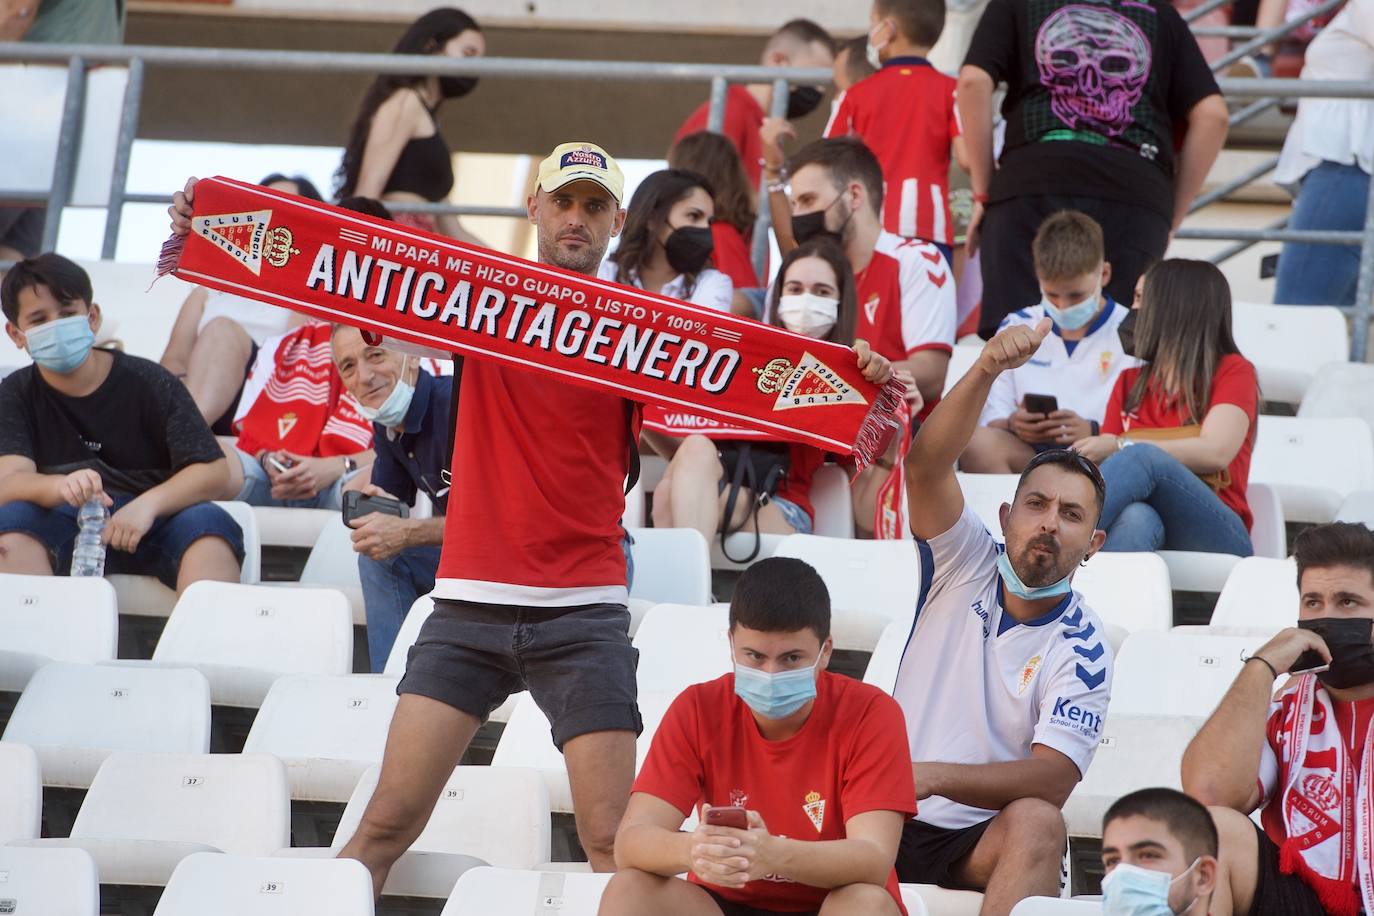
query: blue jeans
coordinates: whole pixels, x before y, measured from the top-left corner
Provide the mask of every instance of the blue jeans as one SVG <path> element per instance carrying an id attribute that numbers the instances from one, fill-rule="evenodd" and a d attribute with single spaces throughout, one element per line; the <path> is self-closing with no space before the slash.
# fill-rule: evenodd
<path id="1" fill-rule="evenodd" d="M 1355 297 L 1360 253 L 1359 246 L 1284 243 L 1277 268 L 1274 301 L 1279 304 L 1314 305 L 1353 305 Z M 1365 223 L 1370 177 L 1357 166 L 1323 161 L 1302 179 L 1289 222 L 1290 229 L 1341 231 L 1345 230 L 1362 231 Z"/>
<path id="2" fill-rule="evenodd" d="M 1154 445 L 1141 443 L 1123 449 L 1105 460 L 1100 467 L 1107 486 L 1104 508 L 1098 527 L 1108 532 L 1104 551 L 1153 551 L 1163 549 L 1222 553 L 1248 557 L 1254 550 L 1243 520 L 1219 499 L 1210 487 L 1178 460 Z"/>
<path id="3" fill-rule="evenodd" d="M 441 548 L 437 546 L 410 547 L 386 560 L 379 561 L 360 554 L 357 559 L 365 606 L 367 636 L 371 669 L 375 674 L 382 671 L 406 614 L 417 599 L 433 590 Z"/>
<path id="4" fill-rule="evenodd" d="M 236 449 L 243 472 L 244 482 L 236 500 L 253 506 L 266 507 L 309 508 L 338 510 L 342 508 L 342 487 L 351 475 L 343 475 L 332 484 L 317 493 L 314 497 L 297 499 L 276 499 L 271 496 L 271 483 L 266 471 L 256 459 Z"/>

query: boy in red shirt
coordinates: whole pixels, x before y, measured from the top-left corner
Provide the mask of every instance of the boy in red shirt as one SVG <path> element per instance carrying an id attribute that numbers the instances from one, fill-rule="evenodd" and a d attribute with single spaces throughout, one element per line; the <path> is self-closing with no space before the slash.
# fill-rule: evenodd
<path id="1" fill-rule="evenodd" d="M 687 688 L 666 712 L 638 778 L 614 845 L 618 871 L 601 899 L 601 916 L 656 912 L 687 916 L 752 916 L 775 913 L 904 914 L 894 867 L 903 822 L 917 811 L 903 715 L 895 701 L 874 687 L 825 671 L 832 651 L 829 592 L 815 570 L 798 559 L 771 558 L 752 565 L 739 579 L 730 607 L 730 639 L 736 673 Z M 747 830 L 706 824 L 712 806 L 747 808 Z M 702 821 L 691 833 L 678 830 L 700 808 Z"/>
<path id="2" fill-rule="evenodd" d="M 957 160 L 964 161 L 955 96 L 956 80 L 936 70 L 926 58 L 943 29 L 945 12 L 943 0 L 874 0 L 870 11 L 869 58 L 878 58 L 879 71 L 843 93 L 824 135 L 828 137 L 859 136 L 881 162 L 885 186 L 884 229 L 905 238 L 915 238 L 936 244 L 949 261 L 952 255 L 953 233 L 947 197 L 952 145 Z"/>

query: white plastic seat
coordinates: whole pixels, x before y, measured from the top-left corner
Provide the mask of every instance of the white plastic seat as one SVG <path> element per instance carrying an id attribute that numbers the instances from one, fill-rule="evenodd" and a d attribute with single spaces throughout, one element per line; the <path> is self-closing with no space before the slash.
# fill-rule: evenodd
<path id="1" fill-rule="evenodd" d="M 91 663 L 115 658 L 117 645 L 118 619 L 115 589 L 103 578 L 0 574 L 0 691 L 20 691 L 39 668 L 53 660 Z"/>
<path id="2" fill-rule="evenodd" d="M 946 889 L 935 885 L 923 884 L 902 884 L 900 888 L 904 903 L 908 908 L 910 916 L 915 916 L 922 911 L 932 916 L 979 916 L 983 900 L 983 893 Z"/>
<path id="3" fill-rule="evenodd" d="M 448 898 L 456 880 L 471 868 L 487 864 L 516 869 L 531 869 L 550 857 L 550 808 L 544 780 L 537 770 L 515 767 L 459 766 L 451 774 L 422 833 L 391 869 L 383 892 L 388 895 L 436 898 Z M 374 767 L 365 772 L 345 810 L 329 854 L 336 855 L 354 835 L 377 784 L 381 767 Z M 299 849 L 280 854 L 300 854 Z"/>
<path id="4" fill-rule="evenodd" d="M 1220 593 L 1230 573 L 1242 558 L 1236 555 L 1193 551 L 1180 551 L 1162 550 L 1158 554 L 1168 567 L 1172 586 L 1175 590 L 1193 592 Z"/>
<path id="5" fill-rule="evenodd" d="M 1064 806 L 1064 814 L 1070 836 L 1101 837 L 1102 816 L 1110 805 L 1123 795 L 1141 788 L 1159 786 L 1181 789 L 1180 765 L 1184 750 L 1203 723 L 1204 719 L 1173 716 L 1142 716 L 1108 715 L 1101 733 L 1102 737 L 1088 770 Z"/>
<path id="6" fill-rule="evenodd" d="M 742 571 L 755 562 L 773 556 L 785 535 L 763 533 L 759 535 L 759 553 L 747 562 L 734 558 L 746 558 L 755 548 L 755 535 L 751 528 L 746 531 L 735 532 L 728 537 L 728 557 L 722 548 L 719 534 L 711 538 L 711 566 L 713 570 L 729 570 Z"/>
<path id="7" fill-rule="evenodd" d="M 40 760 L 44 785 L 75 788 L 88 787 L 105 758 L 115 751 L 186 753 L 208 753 L 210 748 L 210 694 L 207 679 L 196 669 L 81 664 L 56 661 L 41 668 L 24 691 L 4 732 L 4 742 L 16 741 L 32 746 Z"/>
<path id="8" fill-rule="evenodd" d="M 272 754 L 286 764 L 292 799 L 343 803 L 349 800 L 362 774 L 381 761 L 391 720 L 397 701 L 396 688 L 399 678 L 382 675 L 287 675 L 273 682 L 247 736 L 243 752 Z"/>
<path id="9" fill-rule="evenodd" d="M 177 594 L 155 577 L 144 575 L 113 574 L 106 577 L 117 593 L 120 613 L 134 616 L 169 617 L 177 602 Z M 245 555 L 241 565 L 240 584 L 257 584 L 261 577 L 261 541 L 257 518 L 251 505 L 236 501 L 217 501 L 213 504 L 223 509 L 241 526 Z"/>
<path id="10" fill-rule="evenodd" d="M 1231 554 L 1164 550 L 1157 552 L 1168 567 L 1173 588 L 1182 591 L 1217 593 L 1221 591 L 1232 571 L 1242 558 Z M 1247 499 L 1253 518 L 1251 537 L 1254 556 L 1281 559 L 1287 555 L 1287 540 L 1283 506 L 1275 487 L 1255 481 L 1252 474 L 1247 490 Z"/>
<path id="11" fill-rule="evenodd" d="M 273 681 L 283 673 L 347 674 L 351 671 L 353 648 L 351 613 L 345 596 L 331 589 L 283 589 L 203 581 L 188 586 L 169 620 L 153 654 L 153 662 L 191 666 L 203 671 L 210 683 L 213 704 L 254 708 L 260 705 Z"/>
<path id="12" fill-rule="evenodd" d="M 7 741 L 0 743 L 0 784 L 3 788 L 4 804 L 0 806 L 0 853 L 3 853 L 3 844 L 15 840 L 25 840 L 39 838 L 41 826 L 42 786 L 39 759 L 34 749 L 24 744 Z"/>
<path id="13" fill-rule="evenodd" d="M 865 671 L 864 682 L 883 690 L 889 694 L 893 693 L 901 659 L 910 637 L 913 622 L 898 620 L 891 623 L 884 629 L 874 648 Z"/>
<path id="14" fill-rule="evenodd" d="M 1345 497 L 1354 491 L 1374 489 L 1374 437 L 1365 421 L 1356 418 L 1334 419 L 1260 416 L 1249 478 L 1270 485 L 1279 495 L 1286 521 L 1325 523 L 1334 519 Z"/>
<path id="15" fill-rule="evenodd" d="M 1274 631 L 1296 625 L 1299 597 L 1295 560 L 1252 557 L 1240 561 L 1231 572 L 1220 594 L 1210 619 L 1210 626 L 1231 629 L 1248 629 Z"/>
<path id="16" fill-rule="evenodd" d="M 1301 402 L 1318 369 L 1329 363 L 1343 363 L 1349 361 L 1349 337 L 1346 319 L 1340 311 L 1333 307 L 1271 305 L 1236 302 L 1233 308 L 1233 335 L 1240 352 L 1255 365 L 1262 395 L 1267 400 L 1297 404 Z"/>
<path id="17" fill-rule="evenodd" d="M 405 673 L 408 651 L 414 644 L 424 623 L 433 611 L 433 600 L 427 595 L 419 597 L 412 605 L 403 621 L 386 662 L 383 673 L 400 678 Z"/>
<path id="18" fill-rule="evenodd" d="M 1369 396 L 1374 390 L 1374 364 L 1343 362 L 1324 365 L 1320 367 L 1303 397 L 1297 412 L 1299 418 L 1334 417 L 1358 417 L 1374 428 L 1374 399 Z"/>
<path id="19" fill-rule="evenodd" d="M 895 620 L 910 620 L 914 614 L 920 586 L 921 572 L 915 542 L 908 540 L 849 540 L 811 535 L 792 535 L 783 540 L 775 555 L 800 559 L 814 567 L 825 582 L 830 595 L 832 614 L 831 628 L 836 648 L 872 651 L 888 624 Z"/>
<path id="20" fill-rule="evenodd" d="M 1116 659 L 1108 717 L 1109 724 L 1115 716 L 1168 716 L 1205 718 L 1212 713 L 1241 670 L 1244 660 L 1268 640 L 1268 633 L 1249 636 L 1176 632 L 1137 632 L 1129 636 Z"/>
<path id="21" fill-rule="evenodd" d="M 1084 900 L 1043 897 L 1025 898 L 1013 907 L 1010 916 L 1099 916 L 1102 912 L 1102 904 L 1095 900 Z"/>
<path id="22" fill-rule="evenodd" d="M 1250 482 L 1247 488 L 1247 500 L 1252 516 L 1251 538 L 1254 556 L 1282 559 L 1287 555 L 1287 543 L 1286 528 L 1282 502 L 1275 488 L 1260 482 Z"/>
<path id="23" fill-rule="evenodd" d="M 44 849 L 0 846 L 0 874 L 5 876 L 0 886 L 0 904 L 9 907 L 3 912 L 49 916 L 99 916 L 99 888 L 95 861 L 82 849 Z"/>
<path id="24" fill-rule="evenodd" d="M 809 497 L 815 513 L 813 533 L 822 536 L 842 538 L 853 538 L 855 534 L 854 514 L 850 484 L 848 473 L 837 464 L 823 464 L 814 474 Z"/>
<path id="25" fill-rule="evenodd" d="M 312 549 L 317 542 L 324 528 L 332 521 L 341 519 L 340 512 L 336 510 L 276 507 L 251 507 L 258 523 L 262 544 L 267 546 Z"/>
<path id="26" fill-rule="evenodd" d="M 674 604 L 657 604 L 647 613 L 632 642 L 640 652 L 636 676 L 640 692 L 677 694 L 689 685 L 715 679 L 733 670 L 728 630 L 728 605 L 719 603 L 703 607 Z"/>
<path id="27" fill-rule="evenodd" d="M 1335 521 L 1363 524 L 1367 527 L 1374 528 L 1374 491 L 1368 490 L 1361 490 L 1349 494 L 1343 502 Z"/>
<path id="28" fill-rule="evenodd" d="M 298 581 L 301 586 L 333 588 L 343 593 L 349 601 L 354 626 L 366 626 L 365 605 L 358 568 L 358 555 L 353 548 L 350 529 L 344 525 L 340 513 L 330 512 L 330 518 L 323 524 Z"/>
<path id="29" fill-rule="evenodd" d="M 299 859 L 226 855 L 215 853 L 196 853 L 184 858 L 176 868 L 154 912 L 154 916 L 237 916 L 248 913 L 258 916 L 372 916 L 374 910 L 371 875 L 362 863 L 353 859 Z"/>
<path id="30" fill-rule="evenodd" d="M 120 752 L 109 755 L 98 771 L 75 820 L 70 838 L 33 840 L 19 845 L 83 848 L 96 858 L 101 884 L 164 886 L 178 862 L 194 852 L 219 852 L 255 856 L 267 855 L 289 843 L 289 803 L 285 770 L 280 761 L 264 754 L 216 755 L 152 754 Z"/>
<path id="31" fill-rule="evenodd" d="M 711 602 L 711 574 L 709 546 L 697 530 L 689 528 L 633 528 L 628 531 L 633 539 L 634 581 L 630 592 L 633 597 L 654 602 L 704 606 Z"/>
<path id="32" fill-rule="evenodd" d="M 945 380 L 942 396 L 947 395 L 954 386 L 973 366 L 984 348 L 981 344 L 977 345 L 958 343 L 953 348 L 946 371 Z"/>
<path id="33" fill-rule="evenodd" d="M 996 540 L 1004 542 L 999 513 L 1002 505 L 1013 501 L 1020 475 L 1012 474 L 975 474 L 959 472 L 957 478 L 966 503 L 978 516 Z"/>
<path id="34" fill-rule="evenodd" d="M 646 502 L 644 482 L 642 476 L 625 496 L 625 507 L 622 517 L 622 524 L 629 529 L 641 528 L 646 526 Z"/>
<path id="35" fill-rule="evenodd" d="M 1099 552 L 1074 573 L 1073 586 L 1104 622 L 1119 626 L 1129 633 L 1169 630 L 1173 622 L 1172 589 L 1168 565 L 1155 553 Z"/>
<path id="36" fill-rule="evenodd" d="M 607 874 L 574 873 L 559 871 L 529 871 L 484 867 L 465 872 L 455 886 L 440 916 L 488 916 L 498 913 L 504 916 L 596 916 L 601 896 L 611 877 Z"/>

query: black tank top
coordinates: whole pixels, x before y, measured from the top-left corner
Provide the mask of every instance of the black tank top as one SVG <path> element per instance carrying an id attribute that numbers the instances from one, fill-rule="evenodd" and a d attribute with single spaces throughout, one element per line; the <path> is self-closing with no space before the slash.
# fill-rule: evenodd
<path id="1" fill-rule="evenodd" d="M 431 110 L 430 115 L 436 132 L 428 137 L 411 139 L 404 146 L 382 193 L 405 192 L 416 194 L 433 203 L 446 199 L 453 187 L 454 177 L 450 150 L 441 133 Z"/>

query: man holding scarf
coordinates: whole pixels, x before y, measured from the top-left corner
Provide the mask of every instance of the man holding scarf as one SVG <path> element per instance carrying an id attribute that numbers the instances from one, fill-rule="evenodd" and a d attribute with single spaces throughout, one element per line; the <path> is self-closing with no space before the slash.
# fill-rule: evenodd
<path id="1" fill-rule="evenodd" d="M 1374 535 L 1364 525 L 1341 523 L 1312 527 L 1297 538 L 1294 547 L 1300 595 L 1297 627 L 1283 630 L 1246 660 L 1243 670 L 1183 756 L 1183 789 L 1211 808 L 1221 843 L 1221 874 L 1210 911 L 1218 916 L 1281 913 L 1285 916 L 1353 916 L 1374 911 L 1374 772 L 1374 643 Z M 1261 827 L 1246 816 L 1262 806 Z M 1275 694 L 1274 682 L 1283 675 L 1291 675 Z"/>

